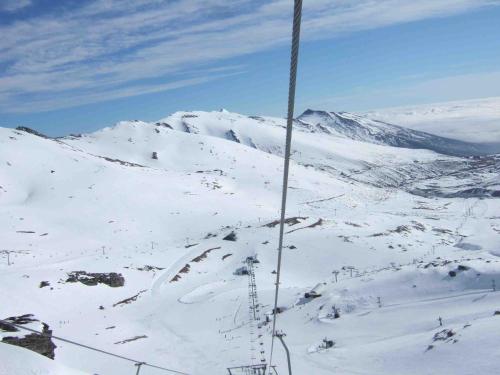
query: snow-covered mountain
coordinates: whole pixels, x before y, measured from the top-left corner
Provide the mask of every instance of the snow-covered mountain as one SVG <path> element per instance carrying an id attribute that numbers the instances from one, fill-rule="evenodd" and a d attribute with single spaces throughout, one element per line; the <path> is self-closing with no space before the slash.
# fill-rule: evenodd
<path id="1" fill-rule="evenodd" d="M 257 257 L 256 280 L 260 304 L 260 328 L 267 357 L 270 340 L 270 326 L 265 322 L 272 312 L 285 127 L 285 120 L 220 112 L 178 112 L 155 123 L 136 121 L 122 122 L 94 133 L 51 139 L 27 131 L 0 128 L 0 319 L 31 314 L 29 327 L 41 327 L 44 322 L 53 334 L 129 357 L 192 374 L 225 374 L 227 367 L 249 364 L 259 344 L 258 324 L 252 326 L 248 311 L 248 277 L 240 272 L 248 257 Z M 444 155 L 430 150 L 389 146 L 375 137 L 382 133 L 396 139 L 395 128 L 346 114 L 336 114 L 365 126 L 371 139 L 345 134 L 345 120 L 333 123 L 316 121 L 306 113 L 297 120 L 294 133 L 278 327 L 286 332 L 295 374 L 442 374 L 497 373 L 500 368 L 495 358 L 500 297 L 494 285 L 500 285 L 500 199 L 500 158 L 496 155 L 469 158 Z M 34 353 L 0 343 L 0 374 L 129 374 L 137 370 L 131 363 L 54 340 L 54 362 Z M 0 325 L 0 337 L 12 343 L 23 336 L 22 331 L 10 332 Z M 275 358 L 280 374 L 287 371 L 280 346 Z M 162 374 L 160 370 L 144 367 L 140 374 Z M 324 337 L 334 342 L 331 348 L 324 347 Z M 304 297 L 315 287 L 317 298 Z"/>
<path id="2" fill-rule="evenodd" d="M 332 112 L 312 110 L 307 110 L 296 119 L 313 131 L 318 131 L 330 134 L 334 134 L 361 141 L 398 147 L 421 149 L 429 149 L 444 154 L 460 156 L 481 155 L 488 154 L 490 150 L 486 150 L 483 146 L 455 140 L 438 136 L 428 133 L 398 126 L 377 120 L 373 120 L 363 116 L 345 112 Z"/>

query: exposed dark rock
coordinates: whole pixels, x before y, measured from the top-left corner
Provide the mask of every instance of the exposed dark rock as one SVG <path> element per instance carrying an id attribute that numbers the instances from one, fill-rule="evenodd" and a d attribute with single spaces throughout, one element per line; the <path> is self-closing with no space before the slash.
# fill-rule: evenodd
<path id="1" fill-rule="evenodd" d="M 314 223 L 304 227 L 294 229 L 287 232 L 286 233 L 288 234 L 299 230 L 308 228 L 312 228 L 323 225 L 324 222 L 322 218 L 321 218 L 314 222 Z"/>
<path id="2" fill-rule="evenodd" d="M 308 218 L 306 217 L 289 217 L 284 220 L 284 223 L 290 226 L 292 226 L 301 223 L 301 221 L 305 220 Z M 280 224 L 280 220 L 279 219 L 271 222 L 263 225 L 263 226 L 271 228 L 276 226 Z"/>
<path id="3" fill-rule="evenodd" d="M 391 230 L 388 232 L 395 233 L 407 233 L 411 232 L 411 230 L 408 226 L 404 225 L 401 225 L 396 228 L 397 229 Z"/>
<path id="4" fill-rule="evenodd" d="M 229 253 L 227 254 L 225 254 L 222 258 L 222 260 L 224 260 L 229 257 L 233 255 L 234 254 Z"/>
<path id="5" fill-rule="evenodd" d="M 120 305 L 129 304 L 132 302 L 136 301 L 141 294 L 146 292 L 148 290 L 142 290 L 133 296 L 125 299 L 113 304 L 113 307 L 119 306 Z"/>
<path id="6" fill-rule="evenodd" d="M 454 271 L 449 271 L 449 273 L 448 273 L 450 277 L 455 277 L 456 276 L 456 272 Z"/>
<path id="7" fill-rule="evenodd" d="M 171 129 L 173 129 L 173 127 L 167 123 L 163 122 L 159 122 L 155 123 L 156 126 L 165 127 Z"/>
<path id="8" fill-rule="evenodd" d="M 131 338 L 116 342 L 113 344 L 123 344 L 140 339 L 146 338 L 149 336 L 143 335 L 139 335 L 141 336 L 136 336 Z"/>
<path id="9" fill-rule="evenodd" d="M 190 269 L 190 265 L 188 264 L 186 264 L 170 281 L 170 283 L 173 282 L 175 282 L 181 279 L 181 274 L 185 274 L 189 273 Z"/>
<path id="10" fill-rule="evenodd" d="M 224 174 L 226 173 L 222 170 L 218 169 L 215 169 L 211 170 L 198 170 L 194 172 L 199 174 L 203 173 L 212 174 L 210 173 L 218 174 L 220 176 L 226 175 Z"/>
<path id="11" fill-rule="evenodd" d="M 143 165 L 135 163 L 112 158 L 103 156 L 90 154 L 96 157 L 106 160 L 106 161 L 116 163 L 124 166 L 135 167 L 146 167 Z"/>
<path id="12" fill-rule="evenodd" d="M 424 225 L 416 221 L 412 221 L 413 225 L 414 228 L 420 231 L 425 231 L 426 229 Z"/>
<path id="13" fill-rule="evenodd" d="M 45 287 L 50 286 L 50 282 L 46 281 L 41 281 L 39 287 L 40 288 L 41 288 Z"/>
<path id="14" fill-rule="evenodd" d="M 32 322 L 36 322 L 37 320 L 33 318 L 33 314 L 25 314 L 20 316 L 3 319 L 4 320 L 11 323 L 19 325 L 24 325 Z M 0 322 L 0 330 L 7 332 L 16 332 L 19 330 L 13 326 Z"/>
<path id="15" fill-rule="evenodd" d="M 72 283 L 76 282 L 80 282 L 88 286 L 94 286 L 99 284 L 103 284 L 107 285 L 111 287 L 121 287 L 124 285 L 125 281 L 124 277 L 119 273 L 113 273 L 115 272 L 107 273 L 88 273 L 85 271 L 74 271 L 69 273 L 66 282 L 70 282 Z"/>
<path id="16" fill-rule="evenodd" d="M 449 329 L 445 329 L 443 330 L 438 332 L 434 335 L 433 340 L 434 341 L 445 341 L 449 339 L 454 336 L 455 336 L 456 333 L 453 330 Z"/>
<path id="17" fill-rule="evenodd" d="M 226 138 L 231 141 L 238 143 L 242 143 L 241 142 L 234 130 L 231 129 L 225 133 Z"/>
<path id="18" fill-rule="evenodd" d="M 31 333 L 23 337 L 14 337 L 10 336 L 2 338 L 2 342 L 13 345 L 22 347 L 33 351 L 43 355 L 51 359 L 54 359 L 55 355 L 54 351 L 56 346 L 52 341 L 52 330 L 50 330 L 48 324 L 42 323 L 43 325 L 42 334 Z M 19 320 L 15 324 L 27 324 L 25 323 L 20 323 Z M 31 316 L 33 315 L 25 315 L 22 317 Z"/>
<path id="19" fill-rule="evenodd" d="M 157 160 L 158 160 L 158 156 L 157 152 L 152 152 L 152 159 Z"/>
<path id="20" fill-rule="evenodd" d="M 233 231 L 227 235 L 223 238 L 223 240 L 230 241 L 237 241 L 237 236 L 235 232 Z"/>
<path id="21" fill-rule="evenodd" d="M 30 134 L 47 139 L 49 138 L 49 137 L 39 132 L 28 127 L 22 126 L 18 126 L 16 129 L 16 130 L 21 131 L 23 131 Z"/>
<path id="22" fill-rule="evenodd" d="M 150 271 L 162 270 L 165 268 L 155 266 L 145 265 L 144 267 L 140 267 L 136 269 L 140 271 L 145 271 L 149 272 Z"/>
<path id="23" fill-rule="evenodd" d="M 216 250 L 221 249 L 221 247 L 216 247 L 214 248 L 213 248 L 206 250 L 202 253 L 196 257 L 191 260 L 193 262 L 199 262 L 206 258 L 207 258 L 208 254 L 213 251 Z"/>
<path id="24" fill-rule="evenodd" d="M 345 222 L 346 225 L 349 225 L 355 227 L 360 227 L 362 226 L 356 223 L 350 222 Z"/>
<path id="25" fill-rule="evenodd" d="M 448 229 L 438 228 L 434 228 L 431 230 L 438 233 L 447 234 L 453 234 L 453 232 L 452 231 Z"/>

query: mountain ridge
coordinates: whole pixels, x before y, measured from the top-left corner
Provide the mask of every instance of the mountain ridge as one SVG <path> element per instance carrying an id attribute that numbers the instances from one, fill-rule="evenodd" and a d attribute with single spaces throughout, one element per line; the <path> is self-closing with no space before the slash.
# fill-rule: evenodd
<path id="1" fill-rule="evenodd" d="M 482 145 L 460 141 L 405 127 L 378 120 L 374 120 L 364 116 L 355 114 L 348 112 L 331 112 L 319 110 L 306 109 L 297 119 L 314 127 L 321 131 L 329 133 L 334 132 L 342 136 L 357 140 L 396 147 L 400 147 L 416 149 L 428 149 L 442 154 L 456 156 L 470 156 L 487 155 L 489 152 L 483 149 Z"/>
<path id="2" fill-rule="evenodd" d="M 484 145 L 457 140 L 421 131 L 379 120 L 369 118 L 365 115 L 360 115 L 343 111 L 339 112 L 308 109 L 294 119 L 294 127 L 300 131 L 325 133 L 330 136 L 339 136 L 358 141 L 388 146 L 415 149 L 425 149 L 452 156 L 475 156 L 492 154 L 492 149 Z M 224 110 L 217 111 L 178 111 L 154 123 L 136 120 L 130 121 L 119 121 L 115 125 L 101 129 L 87 135 L 125 124 L 134 123 L 151 124 L 185 132 L 197 134 L 202 133 L 244 144 L 255 148 L 256 146 L 252 139 L 244 136 L 240 137 L 237 129 L 227 125 L 223 130 L 221 124 L 216 124 L 217 121 L 211 120 L 210 124 L 199 127 L 194 119 L 219 114 L 219 120 L 230 118 L 230 122 L 235 122 L 239 119 L 247 119 L 259 124 L 282 127 L 286 126 L 286 121 L 280 118 L 257 116 L 248 116 Z M 35 130 L 23 126 L 16 129 L 28 132 L 43 137 L 47 136 Z M 67 136 L 53 138 L 60 139 L 82 136 L 79 134 L 71 134 Z"/>

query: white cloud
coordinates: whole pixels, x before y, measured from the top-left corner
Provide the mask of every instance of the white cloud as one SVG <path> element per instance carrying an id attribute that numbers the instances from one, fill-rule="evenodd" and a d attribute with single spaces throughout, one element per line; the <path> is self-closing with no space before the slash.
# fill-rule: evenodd
<path id="1" fill-rule="evenodd" d="M 362 111 L 388 107 L 395 102 L 407 105 L 432 103 L 453 100 L 460 100 L 498 96 L 500 92 L 500 71 L 478 73 L 463 74 L 433 79 L 423 79 L 417 83 L 402 84 L 397 87 L 366 90 L 361 88 L 348 95 L 325 98 L 310 98 L 304 107 L 325 109 L 335 111 Z"/>
<path id="2" fill-rule="evenodd" d="M 1 0 L 0 3 L 0 11 L 13 12 L 17 11 L 30 5 L 31 5 L 32 1 L 30 0 Z"/>
<path id="3" fill-rule="evenodd" d="M 261 51 L 289 42 L 291 10 L 291 0 L 95 0 L 86 5 L 69 11 L 16 22 L 0 27 L 0 64 L 8 67 L 0 75 L 0 110 L 8 111 L 47 109 L 47 104 L 37 107 L 37 103 L 20 102 L 20 96 L 64 95 L 66 105 L 74 105 L 75 99 L 100 101 L 110 92 L 134 95 L 132 88 L 141 80 L 175 75 L 188 73 L 207 64 L 242 55 Z M 441 17 L 487 6 L 500 4 L 499 0 L 360 0 L 355 2 L 348 0 L 318 0 L 304 2 L 304 39 L 330 38 L 340 34 L 433 17 Z"/>

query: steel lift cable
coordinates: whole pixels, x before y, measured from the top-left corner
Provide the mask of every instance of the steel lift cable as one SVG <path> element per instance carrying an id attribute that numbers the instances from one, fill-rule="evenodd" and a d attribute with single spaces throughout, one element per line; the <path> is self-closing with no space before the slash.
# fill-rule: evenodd
<path id="1" fill-rule="evenodd" d="M 294 10 L 291 55 L 289 84 L 288 105 L 285 154 L 284 161 L 283 183 L 282 192 L 281 215 L 279 234 L 279 240 L 276 276 L 274 306 L 273 314 L 272 333 L 270 355 L 269 366 L 272 367 L 273 354 L 276 332 L 276 323 L 278 312 L 278 302 L 280 281 L 284 228 L 284 223 L 285 219 L 289 169 L 294 109 L 295 99 L 296 80 L 299 48 L 301 19 L 302 11 L 302 0 L 294 0 Z"/>

